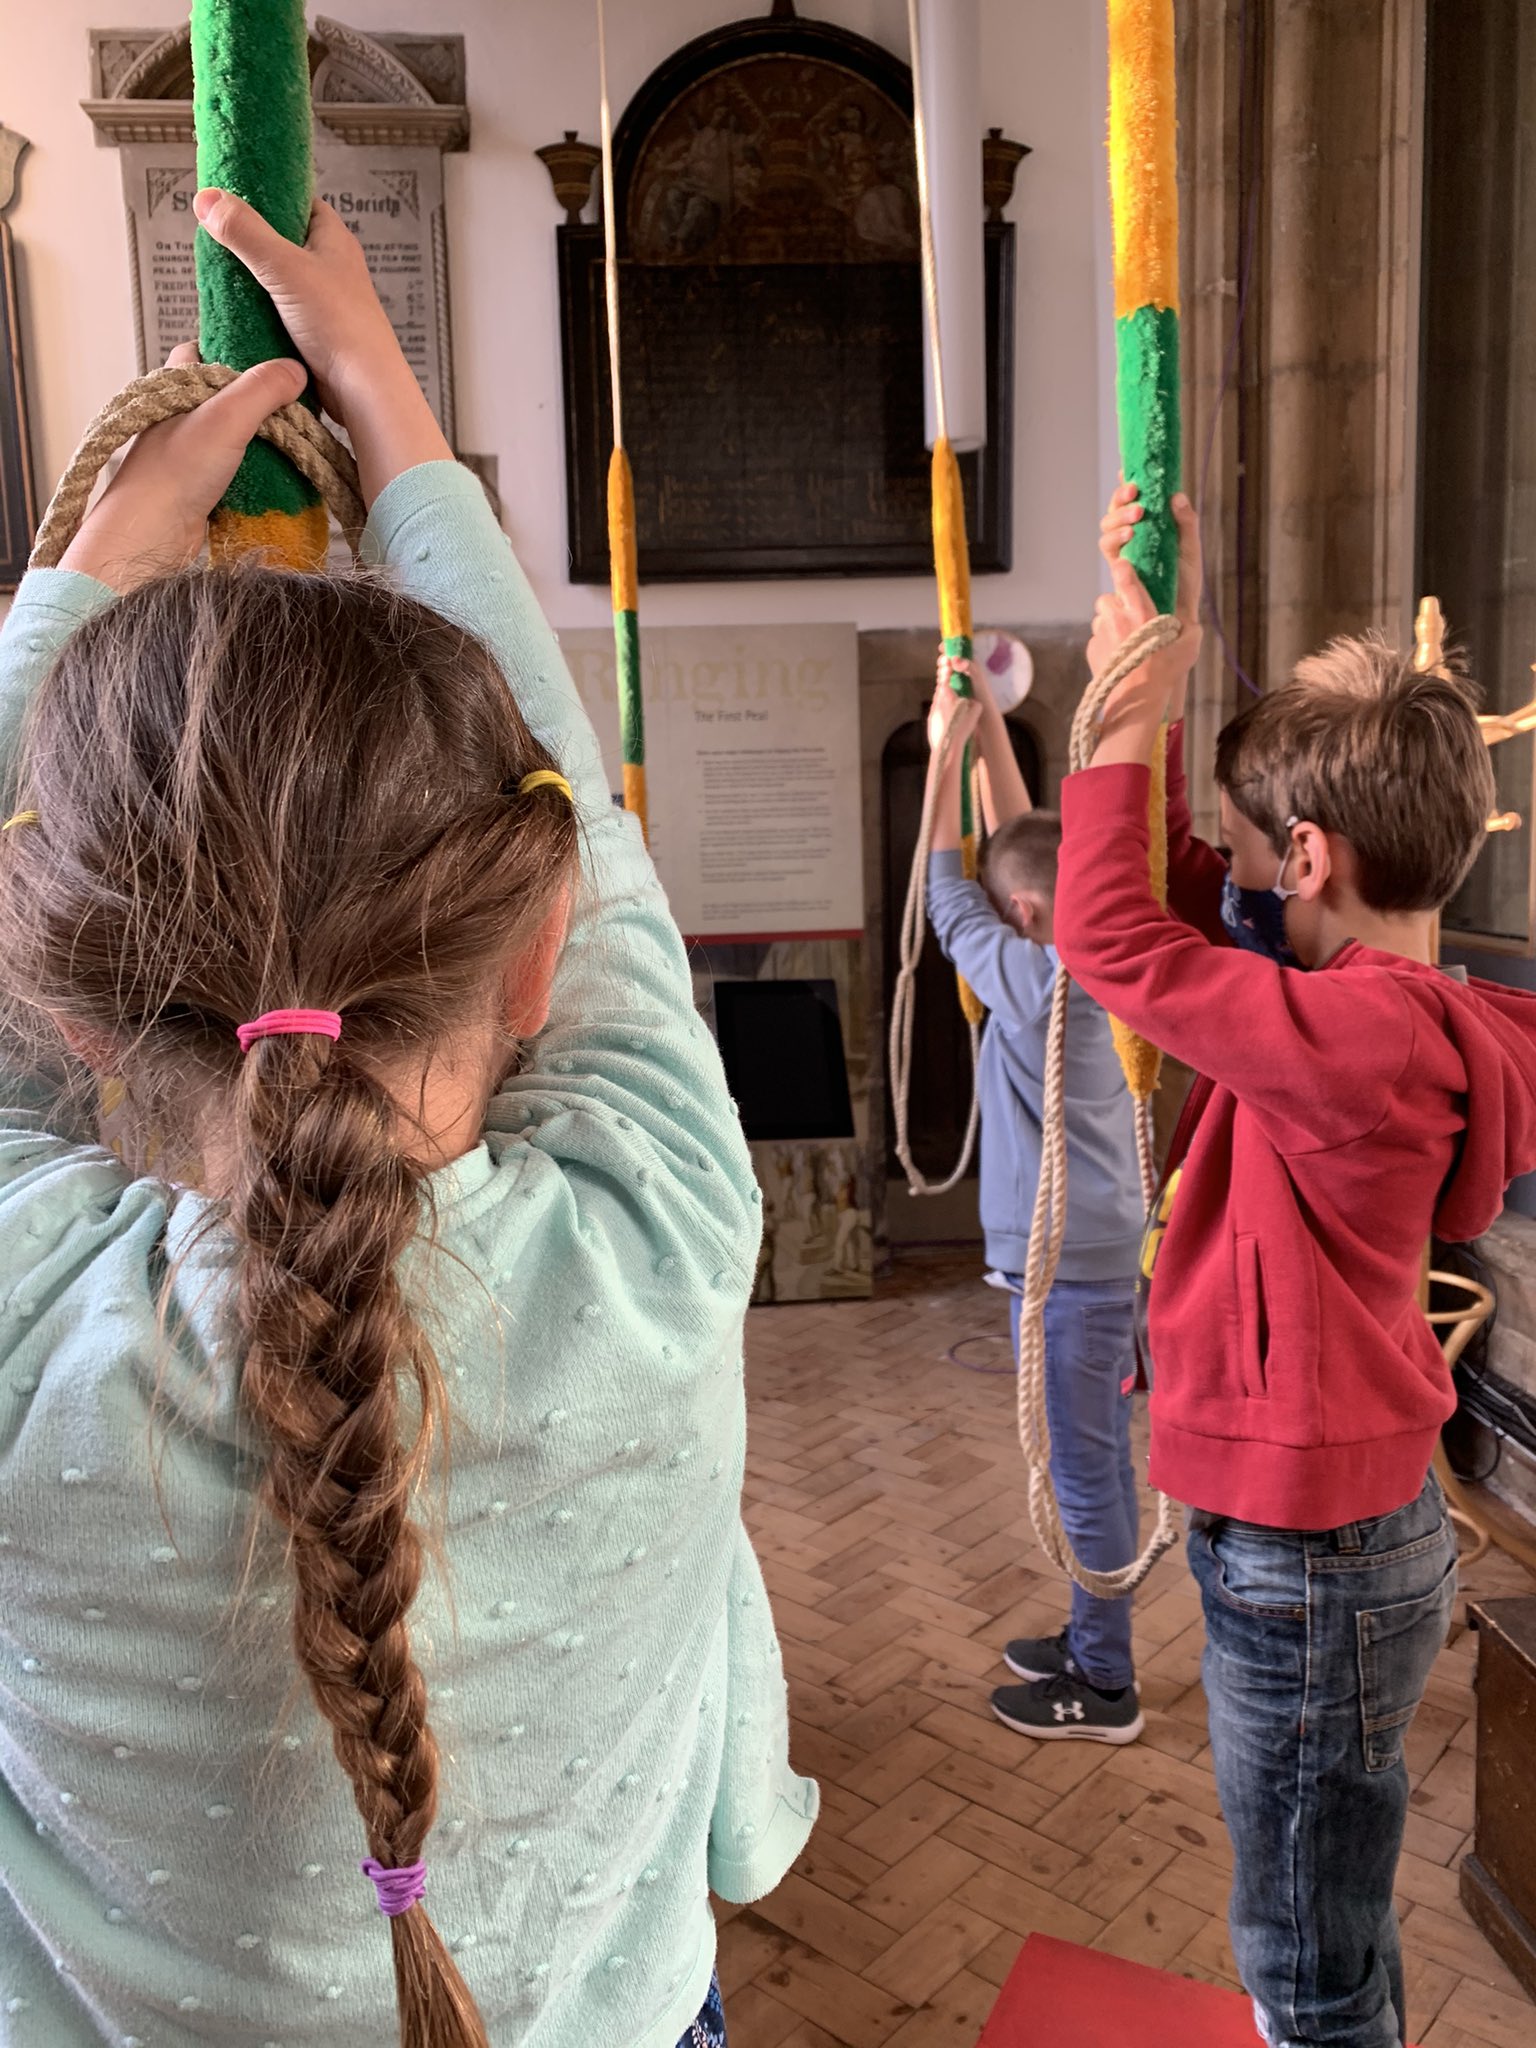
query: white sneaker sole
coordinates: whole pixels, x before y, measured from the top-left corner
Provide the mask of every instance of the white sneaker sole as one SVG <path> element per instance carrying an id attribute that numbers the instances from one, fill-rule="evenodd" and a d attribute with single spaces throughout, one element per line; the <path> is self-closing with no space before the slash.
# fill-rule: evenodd
<path id="1" fill-rule="evenodd" d="M 1139 1711 L 1133 1722 L 1121 1727 L 1095 1726 L 1070 1719 L 1058 1725 L 1045 1726 L 1012 1718 L 992 1703 L 992 1712 L 1001 1723 L 1028 1737 L 1047 1740 L 1058 1739 L 1093 1741 L 1118 1746 L 1134 1742 L 1144 1730 L 1145 1718 Z"/>

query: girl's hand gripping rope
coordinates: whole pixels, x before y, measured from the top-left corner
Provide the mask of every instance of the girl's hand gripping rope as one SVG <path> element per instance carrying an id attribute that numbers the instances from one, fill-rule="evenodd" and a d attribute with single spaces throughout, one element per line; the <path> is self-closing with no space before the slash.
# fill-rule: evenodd
<path id="1" fill-rule="evenodd" d="M 194 203 L 202 229 L 242 261 L 269 294 L 292 339 L 309 368 L 325 411 L 348 431 L 357 460 L 362 497 L 369 506 L 393 477 L 418 464 L 453 456 L 374 289 L 360 242 L 331 207 L 318 200 L 313 207 L 308 239 L 302 247 L 287 240 L 254 209 L 233 194 L 210 189 L 199 192 Z"/>
<path id="2" fill-rule="evenodd" d="M 195 560 L 205 541 L 208 519 L 229 485 L 251 439 L 267 416 L 298 398 L 305 381 L 303 366 L 286 357 L 256 365 L 192 411 L 149 428 L 135 439 L 117 471 L 60 560 L 59 567 L 85 574 L 123 593 L 159 575 L 181 569 Z M 172 366 L 198 360 L 190 343 L 172 352 Z"/>

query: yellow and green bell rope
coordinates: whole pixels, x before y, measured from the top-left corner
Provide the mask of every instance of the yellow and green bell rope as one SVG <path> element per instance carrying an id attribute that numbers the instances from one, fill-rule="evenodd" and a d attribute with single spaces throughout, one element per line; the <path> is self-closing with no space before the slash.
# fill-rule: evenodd
<path id="1" fill-rule="evenodd" d="M 974 649 L 968 540 L 963 492 L 957 457 L 949 439 L 930 193 L 929 160 L 917 0 L 907 0 L 913 83 L 915 152 L 919 199 L 921 263 L 930 356 L 936 432 L 931 461 L 931 522 L 941 628 L 941 661 L 951 687 L 962 699 L 974 696 L 970 675 Z M 977 828 L 972 795 L 973 769 L 972 748 L 966 745 L 961 777 L 961 827 L 963 872 L 973 880 L 978 870 Z M 968 1024 L 979 1027 L 985 1008 L 961 976 L 957 976 L 959 1000 Z"/>
<path id="2" fill-rule="evenodd" d="M 941 629 L 939 673 L 960 698 L 972 698 L 973 631 L 968 542 L 963 493 L 957 458 L 949 438 L 931 204 L 917 0 L 908 0 L 908 25 L 913 77 L 914 135 L 919 205 L 921 269 L 933 392 L 936 432 L 931 461 L 931 521 Z M 958 997 L 969 1032 L 973 1074 L 971 1107 L 959 1159 L 945 1180 L 930 1183 L 911 1154 L 908 1120 L 916 1007 L 916 972 L 925 935 L 926 870 L 937 799 L 946 764 L 937 756 L 930 763 L 921 823 L 898 937 L 899 970 L 892 994 L 889 1039 L 889 1075 L 897 1155 L 913 1195 L 941 1195 L 958 1184 L 969 1168 L 979 1124 L 979 1098 L 975 1080 L 984 1007 L 962 976 L 956 976 Z M 961 839 L 963 872 L 974 880 L 978 865 L 972 750 L 967 743 L 961 767 Z"/>
<path id="3" fill-rule="evenodd" d="M 253 206 L 287 238 L 300 244 L 307 238 L 313 190 L 312 107 L 304 0 L 192 0 L 191 25 L 198 185 L 230 190 Z M 253 441 L 210 526 L 210 551 L 216 561 L 254 553 L 284 567 L 314 569 L 325 563 L 329 519 L 315 491 L 275 448 Z M 196 251 L 202 357 L 241 370 L 278 356 L 298 354 L 268 295 L 238 259 L 199 230 Z"/>
<path id="4" fill-rule="evenodd" d="M 601 109 L 602 178 L 605 249 L 605 295 L 610 374 L 613 443 L 607 479 L 607 515 L 621 746 L 624 809 L 638 816 L 643 836 L 649 837 L 638 605 L 637 539 L 633 476 L 623 441 L 617 247 L 611 112 L 607 72 L 604 0 L 597 0 Z"/>
<path id="5" fill-rule="evenodd" d="M 1097 719 L 1119 680 L 1145 658 L 1141 650 L 1169 644 L 1177 598 L 1179 536 L 1168 502 L 1180 479 L 1178 241 L 1173 0 L 1109 0 L 1109 138 L 1116 302 L 1117 406 L 1123 475 L 1138 485 L 1143 513 L 1126 553 L 1147 585 L 1158 616 L 1142 625 L 1088 687 L 1073 722 L 1068 751 L 1073 770 L 1086 765 L 1096 743 Z M 1156 1526 L 1137 1556 L 1115 1570 L 1088 1569 L 1077 1556 L 1061 1515 L 1053 1479 L 1044 1318 L 1065 1238 L 1069 1175 L 1064 1077 L 1071 976 L 1059 969 L 1048 1029 L 1041 1125 L 1041 1160 L 1018 1315 L 1017 1422 L 1028 1473 L 1027 1497 L 1032 1528 L 1045 1555 L 1095 1598 L 1120 1598 L 1134 1592 L 1179 1534 L 1174 1502 L 1158 1493 Z M 1148 1207 L 1156 1194 L 1151 1109 L 1161 1058 L 1158 1050 L 1115 1021 L 1115 1043 L 1134 1102 L 1139 1163 Z M 1166 900 L 1167 864 L 1165 738 L 1160 733 L 1154 751 L 1149 823 L 1151 881 L 1160 900 Z M 1171 1194 L 1166 1189 L 1153 1228 L 1165 1226 Z"/>
<path id="6" fill-rule="evenodd" d="M 1158 614 L 1173 614 L 1177 598 L 1179 534 L 1168 503 L 1182 481 L 1174 0 L 1108 0 L 1109 142 L 1116 325 L 1116 392 L 1122 474 L 1138 485 L 1142 516 L 1124 553 L 1141 576 Z M 1151 880 L 1160 902 L 1167 897 L 1166 747 L 1160 742 L 1153 753 L 1150 820 Z M 1115 1020 L 1115 1042 L 1133 1098 L 1146 1105 L 1157 1086 L 1161 1057 L 1156 1048 Z"/>
<path id="7" fill-rule="evenodd" d="M 301 243 L 307 238 L 313 188 L 312 107 L 304 0 L 192 0 L 191 24 L 198 185 L 232 191 L 255 207 L 289 239 Z M 210 556 L 218 562 L 253 553 L 281 566 L 315 570 L 328 553 L 328 513 L 311 485 L 269 444 L 253 441 L 209 527 Z M 242 370 L 281 355 L 297 355 L 268 295 L 241 262 L 199 229 L 195 246 L 201 358 Z M 118 1151 L 123 1143 L 113 1128 L 125 1097 L 121 1080 L 107 1077 L 99 1089 L 104 1138 Z M 153 1166 L 159 1147 L 152 1135 L 145 1146 L 145 1168 Z"/>

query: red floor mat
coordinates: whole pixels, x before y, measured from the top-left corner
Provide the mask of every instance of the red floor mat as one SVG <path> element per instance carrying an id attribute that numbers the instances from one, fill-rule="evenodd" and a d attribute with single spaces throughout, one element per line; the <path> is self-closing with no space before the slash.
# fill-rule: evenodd
<path id="1" fill-rule="evenodd" d="M 977 2048 L 1262 2048 L 1248 2000 L 1241 1995 L 1039 1934 L 1028 1937 L 995 2005 Z"/>

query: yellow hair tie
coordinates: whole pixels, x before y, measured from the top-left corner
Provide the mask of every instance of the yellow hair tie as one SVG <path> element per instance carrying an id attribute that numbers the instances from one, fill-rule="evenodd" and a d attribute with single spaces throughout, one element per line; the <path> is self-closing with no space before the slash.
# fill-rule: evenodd
<path id="1" fill-rule="evenodd" d="M 548 786 L 558 789 L 569 801 L 574 802 L 573 791 L 569 780 L 557 771 L 542 768 L 525 775 L 518 785 L 518 794 L 526 794 L 541 787 Z"/>
<path id="2" fill-rule="evenodd" d="M 15 813 L 0 826 L 0 831 L 9 831 L 14 828 L 41 823 L 39 811 L 29 809 Z"/>

